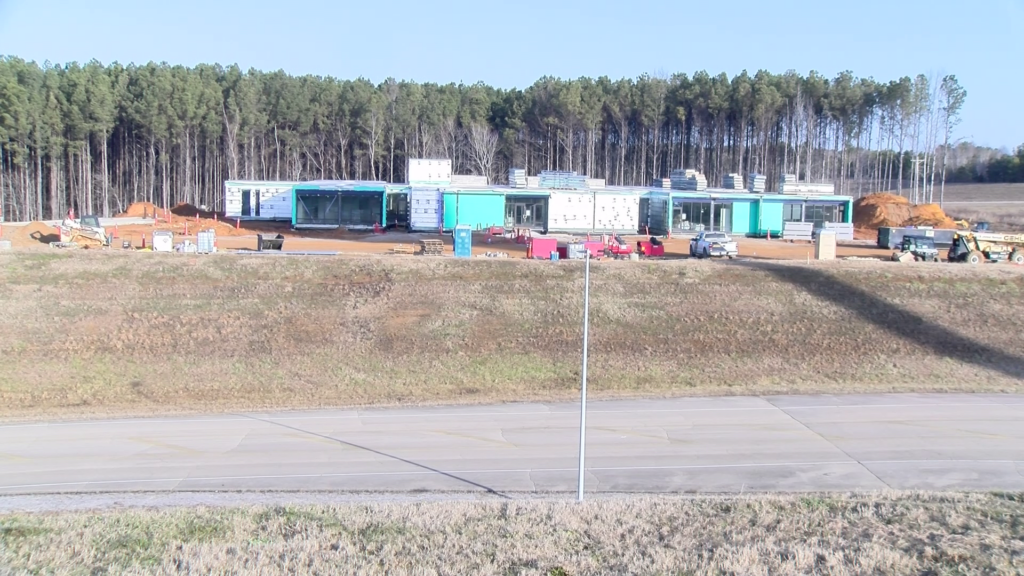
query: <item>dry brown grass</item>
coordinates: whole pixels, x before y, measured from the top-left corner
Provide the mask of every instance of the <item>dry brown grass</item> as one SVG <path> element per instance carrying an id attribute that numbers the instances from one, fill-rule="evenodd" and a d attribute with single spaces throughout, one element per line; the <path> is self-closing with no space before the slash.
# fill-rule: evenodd
<path id="1" fill-rule="evenodd" d="M 208 256 L 64 252 L 0 254 L 0 417 L 19 418 L 298 408 L 351 405 L 571 399 L 578 387 L 581 273 L 579 263 L 370 257 L 352 258 Z M 656 263 L 608 262 L 595 264 L 593 273 L 591 387 L 597 397 L 627 396 L 931 390 L 1020 391 L 1024 366 L 1018 342 L 1024 320 L 1022 270 L 1009 266 L 903 265 L 875 262 L 793 264 L 681 261 Z"/>
<path id="2" fill-rule="evenodd" d="M 581 505 L 557 501 L 386 503 L 309 507 L 143 510 L 9 515 L 0 517 L 0 565 L 13 573 L 96 574 L 562 574 L 729 574 L 918 575 L 973 574 L 1014 575 L 1024 572 L 1024 496 L 1017 494 L 895 494 L 756 496 L 692 499 L 672 497 L 596 500 Z"/>

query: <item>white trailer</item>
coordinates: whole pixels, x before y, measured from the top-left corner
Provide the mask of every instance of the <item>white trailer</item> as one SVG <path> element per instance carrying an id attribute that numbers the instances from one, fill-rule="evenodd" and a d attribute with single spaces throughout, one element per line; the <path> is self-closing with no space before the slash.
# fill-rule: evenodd
<path id="1" fill-rule="evenodd" d="M 291 221 L 293 208 L 293 188 L 298 182 L 282 181 L 225 181 L 224 186 L 225 199 L 224 208 L 226 218 L 238 218 L 244 220 L 284 220 Z"/>

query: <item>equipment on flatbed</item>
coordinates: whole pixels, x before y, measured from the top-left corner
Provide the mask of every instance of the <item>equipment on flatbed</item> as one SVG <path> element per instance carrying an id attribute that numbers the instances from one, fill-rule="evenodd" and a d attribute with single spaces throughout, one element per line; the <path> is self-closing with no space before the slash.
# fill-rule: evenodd
<path id="1" fill-rule="evenodd" d="M 904 236 L 899 250 L 893 253 L 892 259 L 895 261 L 903 261 L 903 254 L 910 254 L 915 261 L 937 262 L 939 259 L 939 252 L 935 245 L 934 238 L 926 236 Z"/>
<path id="2" fill-rule="evenodd" d="M 950 262 L 964 262 L 972 264 L 978 264 L 984 261 L 1002 261 L 1007 260 L 1016 264 L 1024 264 L 1024 234 L 1011 234 L 981 231 L 959 231 L 954 235 L 953 242 L 948 251 L 947 258 Z"/>
<path id="3" fill-rule="evenodd" d="M 64 219 L 58 227 L 61 241 L 53 244 L 58 247 L 105 247 L 111 244 L 104 228 L 100 225 L 98 217 L 94 215 L 86 215 L 77 220 L 70 217 Z"/>

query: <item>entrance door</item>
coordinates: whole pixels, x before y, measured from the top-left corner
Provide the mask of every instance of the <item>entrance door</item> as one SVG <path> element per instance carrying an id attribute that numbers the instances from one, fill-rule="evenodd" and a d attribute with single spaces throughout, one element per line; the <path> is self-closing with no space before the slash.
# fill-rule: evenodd
<path id="1" fill-rule="evenodd" d="M 731 233 L 731 204 L 722 204 L 720 205 L 716 204 L 715 225 L 715 230 L 728 233 Z"/>
<path id="2" fill-rule="evenodd" d="M 257 189 L 254 194 L 254 206 L 255 210 L 253 215 L 256 217 L 260 217 L 260 207 L 261 191 Z"/>
<path id="3" fill-rule="evenodd" d="M 252 201 L 252 197 L 251 190 L 242 190 L 242 201 L 241 216 L 246 217 L 251 217 Z"/>

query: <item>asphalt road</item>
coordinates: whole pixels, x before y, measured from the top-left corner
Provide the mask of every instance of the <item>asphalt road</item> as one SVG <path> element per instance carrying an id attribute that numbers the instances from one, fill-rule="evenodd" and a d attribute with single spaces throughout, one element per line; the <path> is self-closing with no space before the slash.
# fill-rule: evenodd
<path id="1" fill-rule="evenodd" d="M 542 493 L 575 491 L 579 411 L 574 404 L 510 404 L 491 406 L 326 411 L 0 425 L 0 494 L 42 494 L 64 492 L 274 490 Z M 843 396 L 684 399 L 592 402 L 588 413 L 587 490 L 594 492 L 720 492 L 906 489 L 983 489 L 1024 490 L 1024 395 L 861 395 Z"/>

